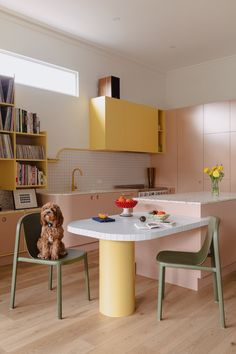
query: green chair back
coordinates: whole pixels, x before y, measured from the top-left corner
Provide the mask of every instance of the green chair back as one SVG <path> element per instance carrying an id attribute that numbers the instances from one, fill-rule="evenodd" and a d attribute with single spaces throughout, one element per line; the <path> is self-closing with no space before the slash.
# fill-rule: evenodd
<path id="1" fill-rule="evenodd" d="M 39 239 L 41 232 L 40 212 L 36 213 L 30 214 L 24 216 L 22 219 L 22 223 L 24 227 L 24 232 L 27 249 L 31 257 L 36 258 L 39 252 L 38 248 L 37 247 L 37 240 Z"/>
<path id="2" fill-rule="evenodd" d="M 208 256 L 210 252 L 213 241 L 214 238 L 218 239 L 219 229 L 219 218 L 215 217 L 210 217 L 209 223 L 208 226 L 208 230 L 207 230 L 204 242 L 201 248 L 197 253 L 196 256 L 196 260 L 197 260 L 196 264 L 203 264 Z"/>

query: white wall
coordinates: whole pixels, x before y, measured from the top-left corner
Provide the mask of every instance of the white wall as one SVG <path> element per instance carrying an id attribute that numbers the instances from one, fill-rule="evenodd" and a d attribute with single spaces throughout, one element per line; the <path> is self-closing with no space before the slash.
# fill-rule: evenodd
<path id="1" fill-rule="evenodd" d="M 168 72 L 166 78 L 166 102 L 168 108 L 174 108 L 194 105 L 198 104 L 214 102 L 235 99 L 236 97 L 236 55 L 233 56 L 207 62 L 193 66 L 186 67 Z"/>
<path id="2" fill-rule="evenodd" d="M 0 48 L 11 51 L 79 71 L 80 79 L 80 98 L 75 98 L 60 94 L 20 85 L 16 85 L 16 106 L 39 113 L 41 123 L 41 129 L 48 131 L 49 143 L 49 157 L 54 156 L 59 149 L 65 147 L 89 148 L 89 129 L 88 110 L 89 98 L 97 96 L 97 84 L 98 78 L 111 75 L 120 77 L 121 97 L 128 100 L 160 107 L 165 107 L 165 75 L 161 73 L 156 73 L 131 61 L 109 54 L 103 51 L 45 29 L 1 12 L 0 17 Z"/>

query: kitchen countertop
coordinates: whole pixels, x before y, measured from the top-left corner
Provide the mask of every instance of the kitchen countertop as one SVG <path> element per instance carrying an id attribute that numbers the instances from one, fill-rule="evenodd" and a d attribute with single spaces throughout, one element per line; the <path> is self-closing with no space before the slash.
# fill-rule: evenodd
<path id="1" fill-rule="evenodd" d="M 156 202 L 154 201 L 165 202 L 182 203 L 189 204 L 205 204 L 222 202 L 226 201 L 235 200 L 236 198 L 236 193 L 234 192 L 220 193 L 219 197 L 212 196 L 210 192 L 190 192 L 188 193 L 180 193 L 172 194 L 160 195 L 141 197 L 135 197 L 134 199 L 139 201 L 148 202 Z"/>
<path id="2" fill-rule="evenodd" d="M 80 194 L 78 195 L 87 194 L 93 194 L 98 193 L 96 194 L 103 193 L 112 193 L 117 192 L 115 193 L 132 192 L 138 192 L 138 189 L 116 189 L 112 188 L 114 189 L 108 189 L 100 190 L 94 189 L 96 190 L 84 190 L 66 191 L 51 192 L 49 191 L 37 191 L 37 194 L 57 195 L 73 195 Z"/>

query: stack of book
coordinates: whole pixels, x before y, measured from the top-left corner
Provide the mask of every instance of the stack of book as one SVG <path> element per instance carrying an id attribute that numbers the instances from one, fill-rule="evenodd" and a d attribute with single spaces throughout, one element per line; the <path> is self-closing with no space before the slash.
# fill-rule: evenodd
<path id="1" fill-rule="evenodd" d="M 27 185 L 27 186 L 40 185 L 44 185 L 45 183 L 45 177 L 43 171 L 40 170 L 34 165 L 25 164 L 17 162 L 17 173 L 16 182 L 18 186 Z"/>
<path id="2" fill-rule="evenodd" d="M 0 134 L 0 158 L 13 158 L 13 152 L 11 139 L 9 134 Z"/>
<path id="3" fill-rule="evenodd" d="M 32 113 L 22 109 L 18 108 L 15 109 L 16 123 L 16 132 L 21 132 L 35 134 L 39 134 L 40 132 L 40 122 L 38 117 L 36 113 Z"/>
<path id="4" fill-rule="evenodd" d="M 45 151 L 43 146 L 31 145 L 26 145 L 16 144 L 16 158 L 19 159 L 45 159 Z"/>

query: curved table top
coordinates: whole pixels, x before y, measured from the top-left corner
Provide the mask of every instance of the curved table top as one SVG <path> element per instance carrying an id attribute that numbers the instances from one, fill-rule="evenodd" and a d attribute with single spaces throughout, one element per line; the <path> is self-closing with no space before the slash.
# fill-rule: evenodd
<path id="1" fill-rule="evenodd" d="M 68 224 L 67 229 L 71 233 L 95 238 L 104 240 L 117 241 L 141 241 L 150 240 L 194 229 L 208 225 L 209 218 L 200 218 L 180 216 L 170 216 L 169 220 L 176 223 L 172 226 L 162 226 L 158 228 L 141 230 L 136 228 L 135 223 L 144 224 L 139 221 L 139 217 L 146 214 L 142 212 L 134 213 L 132 217 L 122 217 L 118 214 L 111 217 L 115 219 L 115 222 L 98 222 L 91 219 L 88 219 L 73 221 Z"/>

